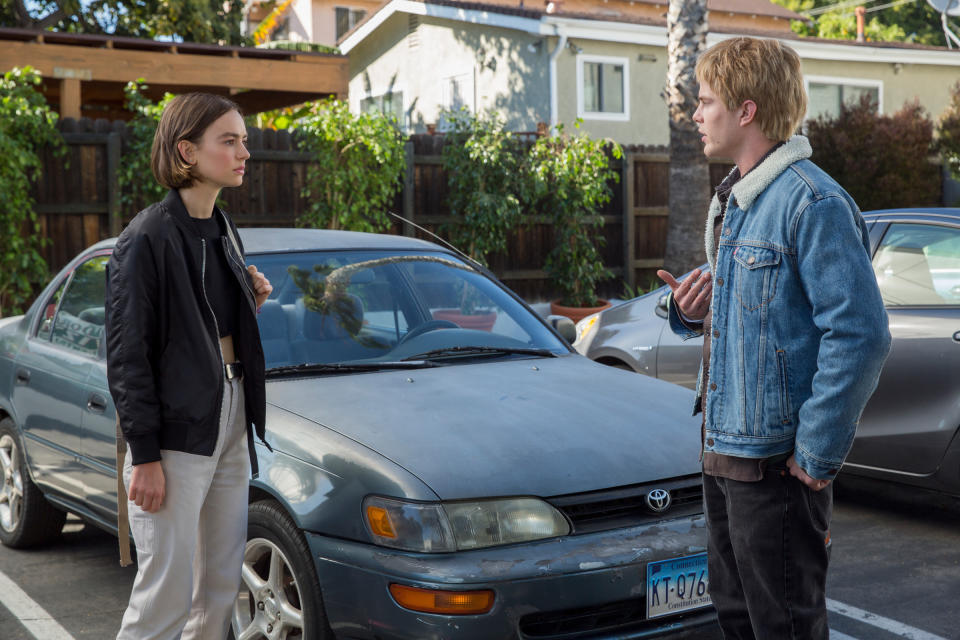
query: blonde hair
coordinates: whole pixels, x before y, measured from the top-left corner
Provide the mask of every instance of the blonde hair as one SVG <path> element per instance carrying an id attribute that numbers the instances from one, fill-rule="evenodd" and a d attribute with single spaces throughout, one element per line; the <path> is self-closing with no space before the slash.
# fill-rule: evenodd
<path id="1" fill-rule="evenodd" d="M 193 185 L 195 180 L 191 165 L 184 160 L 176 146 L 182 139 L 197 144 L 208 127 L 223 115 L 231 110 L 242 114 L 237 104 L 226 98 L 215 94 L 194 92 L 177 96 L 165 106 L 153 140 L 151 152 L 151 169 L 158 182 L 169 189 L 187 188 Z"/>
<path id="2" fill-rule="evenodd" d="M 698 82 L 706 82 L 728 109 L 733 111 L 749 99 L 757 105 L 755 120 L 763 133 L 769 140 L 782 141 L 789 139 L 797 130 L 806 112 L 807 98 L 798 55 L 793 49 L 776 40 L 738 37 L 722 41 L 704 52 L 697 61 L 695 71 Z"/>

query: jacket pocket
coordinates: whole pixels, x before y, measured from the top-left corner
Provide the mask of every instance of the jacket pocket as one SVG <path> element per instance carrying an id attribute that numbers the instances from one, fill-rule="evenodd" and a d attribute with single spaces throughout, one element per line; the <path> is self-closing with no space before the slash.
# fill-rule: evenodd
<path id="1" fill-rule="evenodd" d="M 780 413 L 779 420 L 781 425 L 789 425 L 792 421 L 792 410 L 789 389 L 789 381 L 786 352 L 779 348 L 776 352 L 777 359 L 779 386 L 779 399 Z"/>
<path id="2" fill-rule="evenodd" d="M 743 245 L 734 249 L 733 258 L 737 265 L 735 269 L 736 283 L 735 292 L 740 303 L 746 310 L 751 311 L 758 309 L 769 302 L 775 296 L 781 258 L 780 252 L 769 248 Z"/>

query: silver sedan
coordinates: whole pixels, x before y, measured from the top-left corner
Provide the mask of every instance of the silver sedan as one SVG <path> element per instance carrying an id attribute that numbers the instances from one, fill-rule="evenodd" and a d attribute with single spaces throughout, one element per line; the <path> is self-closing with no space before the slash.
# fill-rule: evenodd
<path id="1" fill-rule="evenodd" d="M 866 212 L 864 216 L 870 230 L 873 266 L 889 316 L 893 345 L 876 390 L 865 411 L 843 473 L 848 479 L 869 480 L 943 494 L 960 495 L 960 209 L 904 209 Z M 667 326 L 666 286 L 583 320 L 577 326 L 576 350 L 598 362 L 648 375 L 695 389 L 702 352 L 702 338 L 683 341 Z"/>

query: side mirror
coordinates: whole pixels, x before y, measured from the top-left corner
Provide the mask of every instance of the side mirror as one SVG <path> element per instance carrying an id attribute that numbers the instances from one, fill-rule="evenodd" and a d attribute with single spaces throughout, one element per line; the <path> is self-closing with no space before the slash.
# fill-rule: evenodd
<path id="1" fill-rule="evenodd" d="M 665 319 L 668 318 L 669 313 L 668 308 L 668 304 L 669 294 L 664 294 L 659 297 L 655 311 L 658 316 Z"/>
<path id="2" fill-rule="evenodd" d="M 572 344 L 576 339 L 577 333 L 575 324 L 571 319 L 564 316 L 556 315 L 550 315 L 546 318 L 548 322 L 568 343 Z"/>

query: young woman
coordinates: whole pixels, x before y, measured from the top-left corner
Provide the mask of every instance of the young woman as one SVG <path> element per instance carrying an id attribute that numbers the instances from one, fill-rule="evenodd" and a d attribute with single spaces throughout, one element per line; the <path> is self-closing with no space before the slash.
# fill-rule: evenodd
<path id="1" fill-rule="evenodd" d="M 108 377 L 127 451 L 122 474 L 128 495 L 129 521 L 137 550 L 138 571 L 117 640 L 223 639 L 227 633 L 232 604 L 238 591 L 246 533 L 248 482 L 257 462 L 252 448 L 254 431 L 263 440 L 265 407 L 264 362 L 255 313 L 272 291 L 269 281 L 253 266 L 245 267 L 243 248 L 233 222 L 215 203 L 222 188 L 241 186 L 248 154 L 244 122 L 236 104 L 217 95 L 194 93 L 178 96 L 165 107 L 152 146 L 152 170 L 157 180 L 170 190 L 164 199 L 140 212 L 119 237 L 107 270 L 106 326 Z"/>

